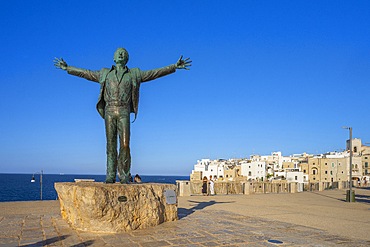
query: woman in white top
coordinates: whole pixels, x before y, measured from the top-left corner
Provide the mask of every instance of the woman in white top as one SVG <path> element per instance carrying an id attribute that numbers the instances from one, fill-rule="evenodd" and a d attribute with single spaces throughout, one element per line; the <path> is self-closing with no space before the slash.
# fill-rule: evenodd
<path id="1" fill-rule="evenodd" d="M 209 183 L 210 195 L 214 195 L 215 194 L 214 189 L 214 181 L 212 180 L 212 176 L 210 176 Z"/>

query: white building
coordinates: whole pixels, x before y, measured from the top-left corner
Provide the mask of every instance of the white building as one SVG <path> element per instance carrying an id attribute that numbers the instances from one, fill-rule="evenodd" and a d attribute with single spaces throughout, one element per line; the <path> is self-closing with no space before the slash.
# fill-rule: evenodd
<path id="1" fill-rule="evenodd" d="M 266 161 L 260 160 L 259 161 L 255 160 L 249 163 L 245 161 L 242 161 L 241 164 L 241 175 L 246 177 L 249 179 L 261 181 L 265 181 L 267 173 L 266 172 L 267 168 L 266 165 Z"/>
<path id="2" fill-rule="evenodd" d="M 305 181 L 304 173 L 300 171 L 297 170 L 299 169 L 294 169 L 288 170 L 287 168 L 286 175 L 286 179 L 289 183 L 290 182 L 304 183 Z"/>
<path id="3" fill-rule="evenodd" d="M 281 152 L 279 151 L 277 152 L 272 152 L 271 155 L 251 155 L 250 160 L 253 161 L 265 161 L 267 166 L 270 166 L 273 171 L 274 172 L 268 172 L 271 174 L 278 171 L 282 170 L 283 162 L 286 162 L 283 160 L 289 160 L 292 158 L 288 157 L 283 157 Z"/>
<path id="4" fill-rule="evenodd" d="M 194 165 L 194 170 L 192 171 L 201 172 L 202 172 L 202 177 L 206 176 L 208 179 L 211 175 L 212 177 L 216 176 L 217 178 L 224 177 L 224 171 L 226 163 L 226 161 L 222 160 L 216 160 L 204 159 L 200 159 L 202 160 L 198 160 L 196 165 Z"/>
<path id="5" fill-rule="evenodd" d="M 282 180 L 280 179 L 284 179 L 288 182 L 307 183 L 308 181 L 308 177 L 301 171 L 298 170 L 300 169 L 285 169 L 284 171 L 276 172 L 275 175 L 275 179 Z"/>

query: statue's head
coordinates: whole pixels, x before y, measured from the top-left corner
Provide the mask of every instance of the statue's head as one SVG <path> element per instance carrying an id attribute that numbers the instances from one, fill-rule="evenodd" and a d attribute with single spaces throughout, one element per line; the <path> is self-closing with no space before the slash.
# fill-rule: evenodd
<path id="1" fill-rule="evenodd" d="M 120 63 L 118 64 L 126 65 L 128 61 L 129 57 L 129 55 L 126 49 L 123 48 L 119 48 L 115 51 L 114 56 L 114 61 L 116 64 Z"/>

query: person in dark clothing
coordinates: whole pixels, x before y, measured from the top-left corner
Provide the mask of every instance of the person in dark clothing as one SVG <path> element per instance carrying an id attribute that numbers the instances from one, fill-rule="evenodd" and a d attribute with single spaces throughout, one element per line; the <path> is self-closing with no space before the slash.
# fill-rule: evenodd
<path id="1" fill-rule="evenodd" d="M 203 180 L 202 189 L 202 193 L 203 195 L 207 195 L 207 190 L 208 180 L 206 176 L 204 176 Z"/>
<path id="2" fill-rule="evenodd" d="M 137 173 L 134 178 L 134 182 L 137 183 L 141 183 L 142 182 L 141 178 Z"/>

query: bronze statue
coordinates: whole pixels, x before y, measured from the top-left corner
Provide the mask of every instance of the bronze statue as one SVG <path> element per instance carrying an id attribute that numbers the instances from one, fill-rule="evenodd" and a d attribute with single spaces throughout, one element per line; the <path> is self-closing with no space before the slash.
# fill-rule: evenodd
<path id="1" fill-rule="evenodd" d="M 118 48 L 114 54 L 114 61 L 116 65 L 110 68 L 105 68 L 95 71 L 68 66 L 66 62 L 61 58 L 54 58 L 54 65 L 58 68 L 65 70 L 70 74 L 84 78 L 88 80 L 100 83 L 100 93 L 97 105 L 97 109 L 99 113 L 105 121 L 106 137 L 107 142 L 106 146 L 107 160 L 106 183 L 115 183 L 118 169 L 118 176 L 121 183 L 128 183 L 131 164 L 130 145 L 130 113 L 134 113 L 136 118 L 138 112 L 139 92 L 141 83 L 156 79 L 163 76 L 173 73 L 178 69 L 184 69 L 188 70 L 191 65 L 190 57 L 183 60 L 182 55 L 175 64 L 160 68 L 151 70 L 143 71 L 138 68 L 129 69 L 126 65 L 128 61 L 129 57 L 127 50 L 123 48 Z M 117 135 L 119 138 L 120 146 L 118 155 L 117 148 Z"/>

